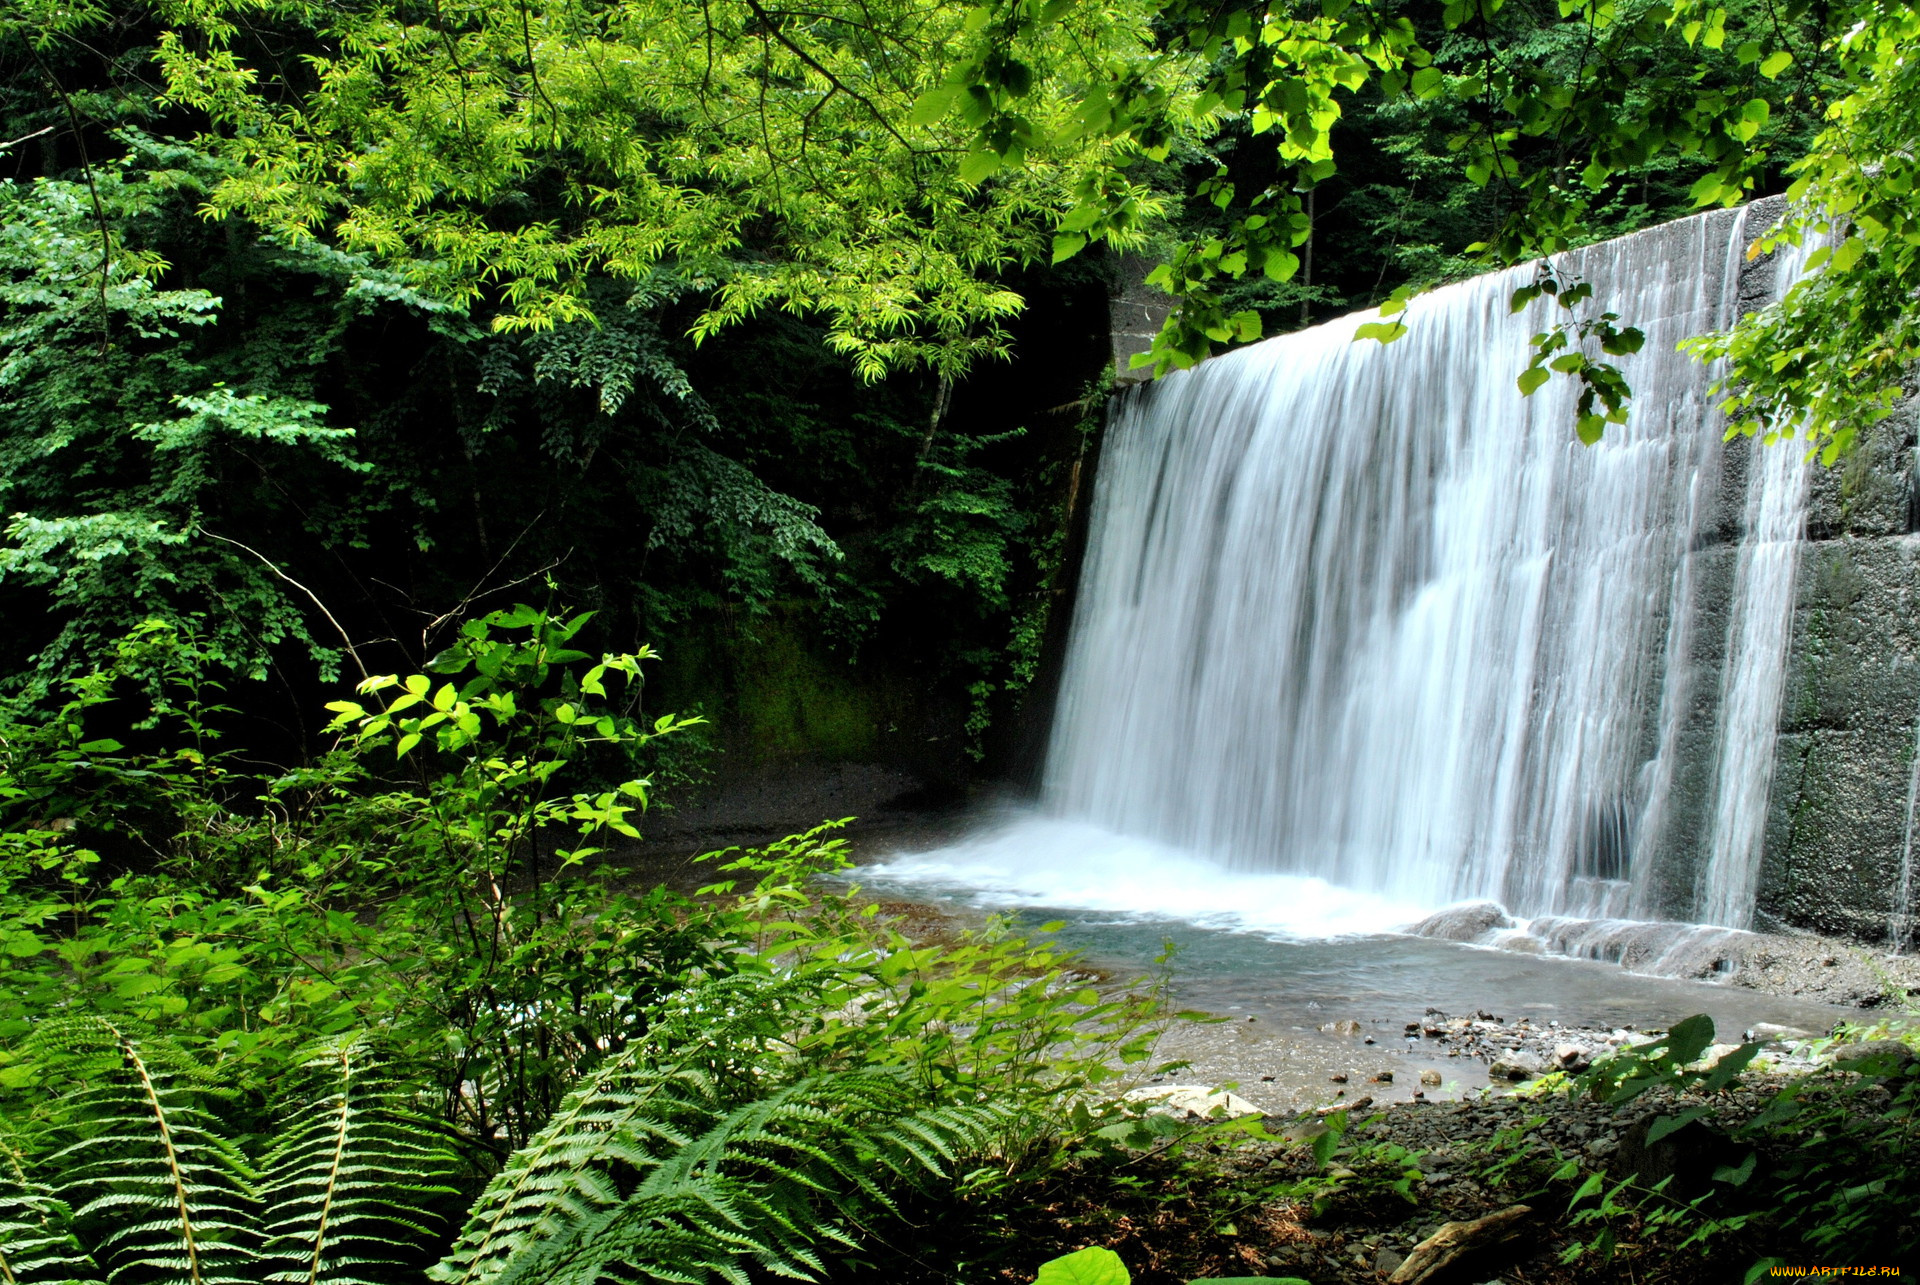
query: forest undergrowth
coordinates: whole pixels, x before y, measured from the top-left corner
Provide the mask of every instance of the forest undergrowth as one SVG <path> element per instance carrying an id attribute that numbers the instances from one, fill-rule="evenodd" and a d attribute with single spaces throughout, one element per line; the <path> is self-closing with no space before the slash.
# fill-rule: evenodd
<path id="1" fill-rule="evenodd" d="M 300 768 L 263 770 L 222 747 L 224 708 L 192 636 L 157 624 L 123 639 L 114 665 L 72 682 L 56 715 L 0 728 L 0 1117 L 8 1163 L 0 1188 L 0 1261 L 10 1282 L 1030 1280 L 1044 1258 L 1110 1247 L 1141 1282 L 1258 1276 L 1367 1281 L 1385 1276 L 1378 1248 L 1518 1203 L 1543 1211 L 1525 1281 L 1689 1279 L 1672 1263 L 1738 1270 L 1774 1258 L 1911 1252 L 1916 1062 L 1896 1055 L 1785 1084 L 1753 1080 L 1754 1045 L 1701 1068 L 1712 1025 L 1698 1018 L 1531 1100 L 1601 1117 L 1654 1116 L 1653 1133 L 1709 1130 L 1727 1160 L 1695 1191 L 1556 1151 L 1523 1116 L 1458 1152 L 1450 1184 L 1391 1113 L 1336 1112 L 1307 1120 L 1191 1120 L 1143 1111 L 1120 1092 L 1147 1072 L 1171 1012 L 1159 987 L 1099 985 L 1068 955 L 999 923 L 938 941 L 915 940 L 842 879 L 846 847 L 830 825 L 753 851 L 720 853 L 700 894 L 612 888 L 596 859 L 611 839 L 636 837 L 650 786 L 628 770 L 684 720 L 629 718 L 648 652 L 593 657 L 569 645 L 587 621 L 523 606 L 472 621 L 422 675 L 369 677 L 331 704 L 333 748 Z"/>

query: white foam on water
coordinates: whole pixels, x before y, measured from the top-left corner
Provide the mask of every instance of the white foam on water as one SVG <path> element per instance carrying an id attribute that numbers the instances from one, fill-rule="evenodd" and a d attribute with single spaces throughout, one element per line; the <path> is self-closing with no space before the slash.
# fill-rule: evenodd
<path id="1" fill-rule="evenodd" d="M 1343 888 L 1316 876 L 1232 869 L 1177 847 L 1067 819 L 1033 816 L 1016 818 L 954 844 L 923 852 L 897 854 L 858 871 L 862 884 L 903 885 L 951 896 L 980 907 L 1095 911 L 1142 919 L 1178 920 L 1202 927 L 1295 939 L 1320 939 L 1402 932 L 1432 909 L 1378 894 Z"/>

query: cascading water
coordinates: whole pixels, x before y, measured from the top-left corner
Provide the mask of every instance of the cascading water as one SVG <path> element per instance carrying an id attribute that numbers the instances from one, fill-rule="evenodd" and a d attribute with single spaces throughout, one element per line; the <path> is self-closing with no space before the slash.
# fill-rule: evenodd
<path id="1" fill-rule="evenodd" d="M 1414 301 L 1404 337 L 1389 346 L 1352 340 L 1362 315 L 1256 345 L 1129 395 L 1118 404 L 1101 461 L 1089 548 L 1047 767 L 1043 800 L 1053 814 L 1207 856 L 1237 870 L 1292 872 L 1417 907 L 1487 897 L 1529 915 L 1684 917 L 1741 928 L 1751 920 L 1807 476 L 1793 447 L 1755 455 L 1731 605 L 1707 844 L 1690 907 L 1661 903 L 1675 881 L 1652 870 L 1670 819 L 1682 711 L 1699 694 L 1686 657 L 1697 622 L 1695 557 L 1715 536 L 1713 505 L 1723 456 L 1705 370 L 1674 345 L 1731 321 L 1745 236 L 1739 213 L 1702 216 L 1564 256 L 1559 272 L 1593 282 L 1596 297 L 1648 335 L 1642 353 L 1620 362 L 1635 392 L 1631 418 L 1590 449 L 1574 440 L 1571 381 L 1558 378 L 1527 400 L 1516 389 L 1530 333 L 1546 326 L 1550 301 L 1512 317 L 1507 301 L 1527 270 L 1481 277 Z"/>
<path id="2" fill-rule="evenodd" d="M 1516 388 L 1532 334 L 1566 315 L 1548 300 L 1514 316 L 1508 302 L 1527 269 L 1462 282 L 1413 301 L 1396 343 L 1354 342 L 1364 314 L 1255 345 L 1120 397 L 1108 426 L 1039 810 L 930 852 L 895 854 L 873 875 L 994 905 L 1169 918 L 1295 940 L 1397 931 L 1617 960 L 1636 970 L 1699 977 L 1728 967 L 1754 914 L 1808 494 L 1808 467 L 1797 447 L 1723 446 L 1707 369 L 1675 348 L 1682 339 L 1729 325 L 1743 301 L 1746 213 L 1704 215 L 1562 256 L 1555 267 L 1647 335 L 1642 351 L 1619 361 L 1634 391 L 1630 420 L 1587 448 L 1573 435 L 1576 389 L 1559 377 L 1527 399 Z M 1798 276 L 1798 255 L 1770 265 L 1776 290 Z"/>

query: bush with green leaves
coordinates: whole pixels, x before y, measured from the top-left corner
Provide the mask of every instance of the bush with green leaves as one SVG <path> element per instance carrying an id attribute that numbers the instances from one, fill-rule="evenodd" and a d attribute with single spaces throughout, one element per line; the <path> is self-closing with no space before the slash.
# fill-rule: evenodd
<path id="1" fill-rule="evenodd" d="M 595 836 L 632 833 L 648 784 L 636 776 L 609 788 L 564 788 L 575 757 L 596 749 L 620 763 L 681 723 L 668 718 L 640 728 L 620 707 L 621 683 L 636 687 L 645 652 L 592 659 L 565 646 L 582 624 L 523 607 L 471 623 L 431 676 L 371 677 L 355 702 L 336 702 L 338 745 L 311 765 L 267 776 L 242 772 L 217 743 L 220 714 L 191 638 L 149 629 L 122 646 L 120 673 L 83 680 L 49 725 L 5 733 L 6 894 L 0 915 L 12 952 L 0 979 L 0 1032 L 17 1031 L 44 1010 L 91 1012 L 250 1060 L 231 1069 L 268 1079 L 312 1037 L 378 1023 L 433 1069 L 440 1110 L 478 1144 L 499 1150 L 533 1133 L 581 1070 L 645 1027 L 647 1009 L 694 968 L 718 965 L 717 933 L 687 899 L 661 889 L 620 896 L 589 878 L 563 877 L 595 853 Z M 147 674 L 158 685 L 149 705 L 154 736 L 183 738 L 170 750 L 138 753 L 86 731 L 124 681 Z"/>
<path id="2" fill-rule="evenodd" d="M 1567 1084 L 1567 1090 L 1620 1109 L 1647 1100 L 1658 1104 L 1645 1136 L 1650 1147 L 1692 1126 L 1720 1136 L 1729 1162 L 1717 1165 L 1704 1191 L 1679 1190 L 1670 1176 L 1648 1184 L 1632 1173 L 1609 1181 L 1602 1173 L 1585 1174 L 1569 1200 L 1569 1225 L 1587 1230 L 1568 1254 L 1612 1257 L 1620 1246 L 1617 1226 L 1627 1222 L 1657 1232 L 1678 1249 L 1705 1246 L 1746 1258 L 1751 1282 L 1782 1262 L 1805 1258 L 1832 1264 L 1907 1261 L 1920 1246 L 1920 1222 L 1913 1213 L 1920 1196 L 1920 1125 L 1920 1058 L 1864 1057 L 1769 1088 L 1758 1110 L 1736 1110 L 1722 1095 L 1740 1085 L 1763 1048 L 1747 1042 L 1707 1064 L 1701 1059 L 1714 1043 L 1713 1019 L 1701 1014 L 1677 1023 L 1665 1034 L 1602 1059 Z M 1552 1177 L 1570 1183 L 1582 1178 L 1581 1165 L 1569 1160 Z"/>
<path id="3" fill-rule="evenodd" d="M 470 623 L 426 675 L 370 677 L 332 707 L 339 744 L 313 765 L 264 777 L 246 772 L 220 747 L 218 691 L 198 674 L 195 641 L 158 626 L 126 641 L 116 670 L 77 682 L 53 717 L 0 727 L 0 1100 L 16 1181 L 0 1199 L 0 1249 L 15 1280 L 411 1280 L 444 1251 L 434 1277 L 448 1280 L 743 1279 L 750 1266 L 814 1278 L 903 1200 L 988 1195 L 1067 1156 L 1077 1136 L 1105 1122 L 1104 1086 L 1149 1055 L 1161 1010 L 1153 993 L 1103 994 L 1062 954 L 995 925 L 935 945 L 911 942 L 843 881 L 850 859 L 829 825 L 756 851 L 718 854 L 717 881 L 698 895 L 615 891 L 599 861 L 607 835 L 632 837 L 648 794 L 644 777 L 578 789 L 592 754 L 600 777 L 685 721 L 634 722 L 626 709 L 647 652 L 592 658 L 569 645 L 585 621 L 519 607 Z M 181 737 L 172 750 L 133 750 L 92 726 L 119 703 L 141 706 L 129 736 Z"/>

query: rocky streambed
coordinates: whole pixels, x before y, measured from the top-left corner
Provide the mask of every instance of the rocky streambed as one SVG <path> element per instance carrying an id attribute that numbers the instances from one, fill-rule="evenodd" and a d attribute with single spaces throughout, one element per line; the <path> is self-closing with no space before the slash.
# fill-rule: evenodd
<path id="1" fill-rule="evenodd" d="M 1740 1032 L 1764 1044 L 1761 1059 L 1727 1089 L 1711 1093 L 1662 1086 L 1616 1106 L 1544 1081 L 1549 1069 L 1575 1070 L 1624 1046 L 1654 1039 L 1656 1032 L 1567 1028 L 1481 1013 L 1456 1017 L 1432 1011 L 1407 1027 L 1445 1055 L 1510 1071 L 1452 1101 L 1377 1101 L 1380 1081 L 1351 1086 L 1353 1096 L 1320 1106 L 1263 1115 L 1254 1142 L 1219 1148 L 1216 1162 L 1234 1185 L 1263 1194 L 1212 1238 L 1181 1244 L 1174 1225 L 1160 1224 L 1156 1243 L 1139 1222 L 1125 1222 L 1104 1242 L 1148 1264 L 1135 1281 L 1173 1279 L 1203 1260 L 1211 1275 L 1299 1276 L 1320 1285 L 1453 1285 L 1739 1280 L 1767 1246 L 1751 1236 L 1722 1235 L 1701 1246 L 1680 1244 L 1707 1215 L 1648 1221 L 1648 1210 L 1681 1209 L 1742 1164 L 1761 1173 L 1751 1195 L 1767 1190 L 1770 1143 L 1739 1140 L 1732 1131 L 1768 1107 L 1788 1084 L 1858 1090 L 1847 1109 L 1871 1117 L 1889 1104 L 1885 1073 L 1915 1074 L 1913 1043 L 1883 1038 L 1839 1042 L 1787 1029 Z M 1160 1087 L 1138 1095 L 1144 1110 L 1194 1119 L 1259 1113 L 1240 1095 Z M 1600 1205 L 1595 1175 L 1606 1185 L 1631 1179 L 1632 1191 L 1610 1220 L 1578 1215 Z M 1838 1246 L 1834 1260 L 1852 1262 L 1878 1238 L 1913 1232 L 1875 1224 L 1858 1244 Z M 1605 1262 L 1592 1249 L 1602 1230 L 1619 1241 Z M 1699 1065 L 1709 1065 L 1734 1046 L 1717 1044 L 1705 1051 Z M 1774 1137 L 1775 1150 L 1798 1143 L 1791 1129 Z"/>
<path id="2" fill-rule="evenodd" d="M 1482 1011 L 1456 1015 L 1431 1007 L 1406 1020 L 1340 1018 L 1305 1029 L 1234 1016 L 1211 1022 L 1176 1024 L 1162 1041 L 1157 1057 L 1178 1065 L 1149 1081 L 1149 1087 L 1176 1084 L 1227 1089 L 1260 1111 L 1276 1114 L 1335 1107 L 1363 1099 L 1379 1105 L 1453 1100 L 1485 1090 L 1502 1092 L 1554 1072 L 1577 1072 L 1611 1052 L 1653 1036 L 1635 1025 L 1593 1026 Z M 1740 1030 L 1722 1030 L 1705 1056 L 1716 1057 L 1749 1040 L 1765 1044 L 1764 1063 L 1787 1072 L 1812 1070 L 1834 1027 L 1818 1030 L 1757 1022 Z"/>

